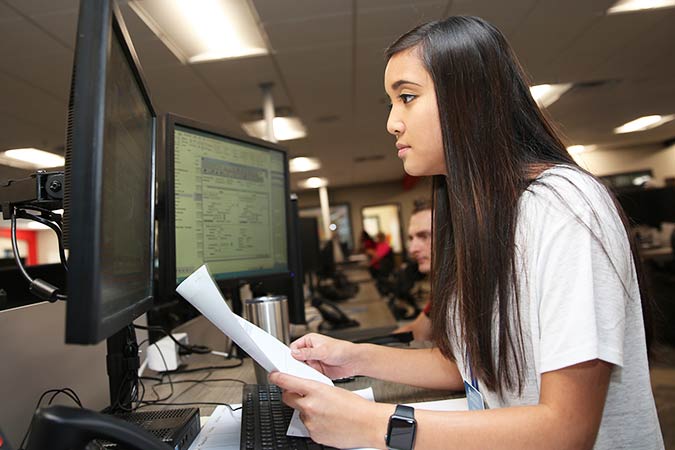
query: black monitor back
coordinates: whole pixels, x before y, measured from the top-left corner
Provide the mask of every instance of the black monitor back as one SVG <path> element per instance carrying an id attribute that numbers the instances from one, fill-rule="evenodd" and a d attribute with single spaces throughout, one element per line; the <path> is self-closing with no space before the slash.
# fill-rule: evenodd
<path id="1" fill-rule="evenodd" d="M 318 219 L 314 217 L 300 217 L 298 223 L 301 240 L 300 244 L 301 252 L 301 259 L 305 273 L 316 273 L 320 267 L 320 244 L 318 224 Z"/>
<path id="2" fill-rule="evenodd" d="M 624 191 L 617 193 L 617 197 L 622 207 L 633 225 L 646 225 L 654 227 L 658 227 L 663 222 L 675 222 L 675 187 L 663 187 L 665 188 L 647 189 L 639 189 Z"/>
<path id="3" fill-rule="evenodd" d="M 290 272 L 289 276 L 282 276 L 251 282 L 251 290 L 255 297 L 272 294 L 287 296 L 290 323 L 297 324 L 306 324 L 304 288 L 304 263 L 302 255 L 303 244 L 305 240 L 300 224 L 301 219 L 298 214 L 297 195 L 291 194 L 289 229 L 289 266 Z"/>

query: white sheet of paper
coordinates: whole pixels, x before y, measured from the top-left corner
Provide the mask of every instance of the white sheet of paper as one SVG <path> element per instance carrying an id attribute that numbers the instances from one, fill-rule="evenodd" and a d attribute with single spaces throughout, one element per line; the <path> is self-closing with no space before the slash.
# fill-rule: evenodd
<path id="1" fill-rule="evenodd" d="M 304 437 L 308 437 L 310 436 L 308 431 L 302 422 L 299 416 L 299 412 L 295 410 L 292 417 L 286 434 L 289 436 Z M 372 387 L 363 389 L 352 392 L 369 401 L 374 401 L 374 393 Z"/>
<path id="2" fill-rule="evenodd" d="M 240 450 L 241 409 L 233 412 L 225 406 L 219 405 L 211 414 L 208 420 L 192 443 L 188 450 Z M 235 409 L 241 405 L 230 405 Z"/>
<path id="3" fill-rule="evenodd" d="M 292 357 L 289 347 L 265 331 L 233 313 L 228 306 L 204 264 L 175 288 L 178 293 L 188 301 L 208 319 L 237 344 L 261 366 L 269 372 L 278 371 L 300 377 L 321 382 L 325 384 L 334 385 L 330 379 L 316 370 Z"/>

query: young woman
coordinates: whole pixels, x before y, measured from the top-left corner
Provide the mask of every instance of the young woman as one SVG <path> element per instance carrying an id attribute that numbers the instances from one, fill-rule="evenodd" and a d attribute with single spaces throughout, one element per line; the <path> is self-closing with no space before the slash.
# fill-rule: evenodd
<path id="1" fill-rule="evenodd" d="M 479 18 L 455 17 L 417 27 L 397 40 L 388 50 L 384 84 L 392 105 L 386 129 L 395 136 L 398 153 L 409 175 L 434 176 L 434 205 L 432 283 L 434 349 L 408 350 L 344 342 L 317 335 L 308 335 L 290 345 L 294 355 L 332 378 L 363 375 L 430 388 L 466 389 L 471 412 L 412 411 L 392 405 L 367 402 L 347 391 L 277 373 L 270 374 L 270 380 L 284 389 L 284 401 L 301 412 L 301 417 L 315 441 L 339 447 L 503 449 L 661 449 L 663 444 L 649 379 L 647 342 L 650 330 L 646 297 L 641 294 L 636 267 L 639 260 L 630 243 L 625 222 L 611 195 L 599 182 L 576 165 L 531 97 L 522 70 L 501 32 Z"/>

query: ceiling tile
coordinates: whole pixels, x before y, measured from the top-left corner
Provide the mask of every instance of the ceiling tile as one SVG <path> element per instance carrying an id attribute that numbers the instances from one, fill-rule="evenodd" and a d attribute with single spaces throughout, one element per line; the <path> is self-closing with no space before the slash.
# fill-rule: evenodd
<path id="1" fill-rule="evenodd" d="M 540 0 L 513 0 L 498 2 L 490 0 L 454 0 L 450 9 L 450 15 L 461 15 L 478 16 L 488 21 L 494 25 L 503 33 L 508 37 L 516 33 L 519 26 L 539 1 Z"/>
<path id="2" fill-rule="evenodd" d="M 357 41 L 363 39 L 368 40 L 380 37 L 386 37 L 392 41 L 405 32 L 422 23 L 441 18 L 448 4 L 444 1 L 442 2 L 420 3 L 407 3 L 403 5 L 382 9 L 362 9 L 360 6 L 357 18 Z"/>
<path id="3" fill-rule="evenodd" d="M 352 20 L 351 15 L 338 15 L 313 18 L 300 21 L 266 24 L 265 28 L 269 38 L 271 47 L 278 52 L 282 52 L 295 49 L 304 49 L 310 47 L 330 46 L 336 43 L 350 42 L 352 38 Z"/>
<path id="4" fill-rule="evenodd" d="M 596 79 L 622 79 L 627 77 L 627 70 L 630 71 L 630 63 L 618 66 L 609 64 L 614 57 L 625 57 L 625 49 L 633 42 L 638 41 L 642 42 L 642 37 L 658 27 L 659 17 L 652 14 L 623 14 L 602 17 L 594 22 L 593 26 L 582 32 L 569 46 L 559 53 L 552 62 L 538 72 L 538 82 L 557 82 L 586 81 Z"/>
<path id="5" fill-rule="evenodd" d="M 22 17 L 11 8 L 1 1 L 0 2 L 0 24 L 8 22 L 22 20 Z"/>
<path id="6" fill-rule="evenodd" d="M 266 24 L 268 23 L 304 21 L 309 18 L 337 15 L 351 14 L 352 10 L 352 0 L 332 0 L 328 1 L 322 0 L 286 0 L 282 1 L 276 0 L 252 0 L 262 22 Z"/>
<path id="7" fill-rule="evenodd" d="M 218 61 L 194 65 L 193 69 L 204 78 L 215 91 L 219 93 L 233 111 L 238 114 L 252 110 L 262 108 L 262 92 L 260 88 L 260 83 L 273 83 L 273 98 L 276 106 L 291 106 L 288 95 L 271 58 L 265 56 L 233 60 Z"/>
<path id="8" fill-rule="evenodd" d="M 75 9 L 66 9 L 34 16 L 30 17 L 34 21 L 48 33 L 71 50 L 75 47 L 76 34 L 77 30 L 78 11 L 76 7 Z"/>
<path id="9" fill-rule="evenodd" d="M 8 4 L 22 13 L 29 16 L 47 14 L 58 11 L 69 10 L 77 10 L 79 7 L 80 0 L 51 0 L 47 1 L 43 0 L 3 0 Z"/>
<path id="10" fill-rule="evenodd" d="M 63 50 L 64 46 L 35 26 L 24 21 L 15 21 L 3 23 L 0 42 L 0 60 L 3 61 L 3 66 L 10 65 L 12 60 L 27 54 L 38 55 L 60 54 Z"/>

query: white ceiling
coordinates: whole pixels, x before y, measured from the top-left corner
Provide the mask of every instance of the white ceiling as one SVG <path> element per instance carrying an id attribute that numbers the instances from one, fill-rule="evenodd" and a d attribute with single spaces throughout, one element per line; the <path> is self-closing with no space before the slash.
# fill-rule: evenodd
<path id="1" fill-rule="evenodd" d="M 610 16 L 603 14 L 614 0 L 282 0 L 252 0 L 274 51 L 268 56 L 183 66 L 127 6 L 121 7 L 158 111 L 171 112 L 242 132 L 238 124 L 261 106 L 260 82 L 273 82 L 275 104 L 293 111 L 308 127 L 308 138 L 285 142 L 291 156 L 319 156 L 323 169 L 293 177 L 292 184 L 308 176 L 326 176 L 333 187 L 399 179 L 404 175 L 392 140 L 385 130 L 387 108 L 382 84 L 383 50 L 399 35 L 418 23 L 452 14 L 476 14 L 494 23 L 507 35 L 534 82 L 581 82 L 550 108 L 551 115 L 560 124 L 569 144 L 595 144 L 610 148 L 651 144 L 675 138 L 675 122 L 644 132 L 616 136 L 611 129 L 642 114 L 675 114 L 675 8 Z M 0 150 L 31 146 L 62 153 L 68 93 L 79 0 L 0 0 Z M 381 159 L 357 163 L 355 158 L 383 155 Z M 16 172 L 0 167 L 0 179 Z"/>

